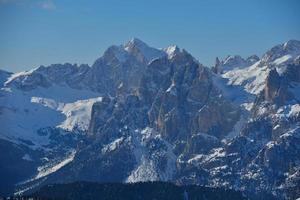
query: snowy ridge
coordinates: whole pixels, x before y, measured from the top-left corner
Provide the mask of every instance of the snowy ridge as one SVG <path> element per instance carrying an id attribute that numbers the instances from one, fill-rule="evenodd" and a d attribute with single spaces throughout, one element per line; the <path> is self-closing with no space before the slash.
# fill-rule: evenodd
<path id="1" fill-rule="evenodd" d="M 5 86 L 12 82 L 14 80 L 22 76 L 26 76 L 31 74 L 38 68 L 34 68 L 34 69 L 28 71 L 24 71 L 12 74 L 5 82 L 4 84 Z"/>

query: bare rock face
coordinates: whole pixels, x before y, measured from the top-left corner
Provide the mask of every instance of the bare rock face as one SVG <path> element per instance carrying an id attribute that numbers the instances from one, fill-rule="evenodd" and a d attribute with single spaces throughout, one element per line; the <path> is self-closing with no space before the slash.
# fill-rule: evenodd
<path id="1" fill-rule="evenodd" d="M 269 72 L 269 73 L 267 77 L 265 91 L 264 89 L 265 95 L 264 93 L 265 99 L 265 100 L 270 102 L 274 102 L 276 97 L 279 97 L 280 94 L 279 93 L 283 90 L 279 88 L 281 87 L 281 81 L 280 77 L 275 68 Z"/>
<path id="2" fill-rule="evenodd" d="M 92 108 L 91 119 L 89 126 L 89 134 L 92 136 L 94 136 L 97 131 L 97 127 L 99 127 L 103 126 L 110 117 L 111 113 L 113 109 L 114 103 L 113 105 L 113 100 L 106 96 L 107 97 L 102 97 L 102 100 L 99 102 L 94 103 Z"/>
<path id="3" fill-rule="evenodd" d="M 216 57 L 215 64 L 212 68 L 212 71 L 217 74 L 218 74 L 222 71 L 220 71 L 220 67 L 221 63 L 218 57 Z"/>
<path id="4" fill-rule="evenodd" d="M 150 103 L 149 117 L 150 125 L 156 128 L 161 135 L 169 141 L 184 140 L 194 134 L 201 132 L 209 134 L 220 139 L 226 135 L 232 128 L 234 124 L 239 118 L 239 111 L 223 99 L 221 94 L 215 87 L 212 82 L 210 71 L 206 68 L 200 65 L 186 52 L 184 51 L 178 53 L 170 60 L 161 59 L 154 61 L 148 66 L 146 74 L 142 80 L 139 92 L 141 98 Z M 235 111 L 229 114 L 228 110 Z"/>

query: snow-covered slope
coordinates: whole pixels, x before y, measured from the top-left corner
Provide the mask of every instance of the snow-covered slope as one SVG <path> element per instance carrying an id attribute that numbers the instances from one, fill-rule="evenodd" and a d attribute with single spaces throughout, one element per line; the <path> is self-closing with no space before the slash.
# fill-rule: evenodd
<path id="1" fill-rule="evenodd" d="M 270 69 L 265 65 L 263 66 L 260 65 L 260 61 L 258 61 L 258 62 L 248 67 L 246 67 L 242 69 L 236 68 L 232 70 L 225 72 L 227 73 L 222 74 L 222 77 L 228 79 L 228 84 L 231 85 L 239 86 L 243 86 L 248 93 L 256 95 L 260 93 L 263 90 L 265 81 L 268 73 Z"/>
<path id="2" fill-rule="evenodd" d="M 290 63 L 294 61 L 300 54 L 300 41 L 291 40 L 281 45 L 278 45 L 274 47 L 269 51 L 264 54 L 260 60 L 251 65 L 245 66 L 244 62 L 242 67 L 237 67 L 234 62 L 234 67 L 230 70 L 226 70 L 222 75 L 222 77 L 228 79 L 228 85 L 243 86 L 247 92 L 252 94 L 257 95 L 262 91 L 265 86 L 265 81 L 271 69 L 274 68 L 281 74 L 286 71 L 286 66 Z"/>
<path id="3" fill-rule="evenodd" d="M 71 88 L 59 86 L 52 86 L 48 88 L 38 88 L 28 91 L 24 91 L 13 88 L 2 88 L 1 91 L 0 105 L 1 109 L 0 119 L 3 124 L 0 128 L 0 137 L 19 143 L 23 141 L 28 141 L 33 144 L 30 146 L 39 147 L 49 144 L 49 135 L 39 134 L 39 130 L 46 127 L 58 127 L 71 132 L 75 128 L 83 132 L 87 130 L 90 117 L 92 104 L 96 101 L 101 100 L 98 93 L 84 90 L 76 90 Z"/>

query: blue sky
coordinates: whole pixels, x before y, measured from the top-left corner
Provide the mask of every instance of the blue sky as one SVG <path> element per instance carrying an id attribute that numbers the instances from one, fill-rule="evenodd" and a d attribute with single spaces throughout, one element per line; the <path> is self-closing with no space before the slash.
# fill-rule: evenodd
<path id="1" fill-rule="evenodd" d="M 202 63 L 206 65 L 213 65 L 216 56 L 223 58 L 229 54 L 239 54 L 246 57 L 252 54 L 260 55 L 273 46 L 291 39 L 300 39 L 300 0 L 294 0 L 152 0 L 75 0 L 0 0 L 0 68 L 14 72 L 54 63 L 85 63 L 92 64 L 104 51 L 109 46 L 113 44 L 123 44 L 134 36 L 157 48 L 175 44 L 186 49 Z"/>

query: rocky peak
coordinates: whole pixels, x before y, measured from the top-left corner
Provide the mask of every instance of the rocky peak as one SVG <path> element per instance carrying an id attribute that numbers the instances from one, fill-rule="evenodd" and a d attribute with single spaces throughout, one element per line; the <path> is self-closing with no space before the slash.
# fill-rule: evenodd
<path id="1" fill-rule="evenodd" d="M 220 69 L 221 62 L 217 56 L 215 60 L 215 64 L 212 68 L 212 71 L 217 74 L 219 74 L 221 72 Z"/>
<path id="2" fill-rule="evenodd" d="M 256 55 L 251 55 L 253 56 L 249 56 L 246 60 L 249 66 L 259 61 L 261 59 Z"/>
<path id="3" fill-rule="evenodd" d="M 300 41 L 296 40 L 289 40 L 289 41 L 283 44 L 283 49 L 290 52 L 299 52 L 300 50 Z"/>
<path id="4" fill-rule="evenodd" d="M 129 56 L 127 51 L 124 50 L 123 46 L 119 46 L 113 45 L 106 50 L 101 58 L 103 60 L 107 63 L 109 64 L 110 63 L 119 62 L 117 63 L 125 62 L 128 57 Z"/>
<path id="5" fill-rule="evenodd" d="M 130 48 L 136 46 L 134 47 L 145 48 L 149 48 L 149 47 L 146 43 L 141 40 L 137 38 L 133 38 L 125 44 L 125 48 Z"/>
<path id="6" fill-rule="evenodd" d="M 218 68 L 219 68 L 219 73 L 225 73 L 231 70 L 236 69 L 241 69 L 246 67 L 250 65 L 249 64 L 245 59 L 238 55 L 233 55 L 235 56 L 228 56 L 224 59 L 226 60 L 221 61 Z"/>
<path id="7" fill-rule="evenodd" d="M 223 64 L 224 66 L 237 67 L 241 67 L 245 65 L 245 58 L 244 60 L 241 56 L 237 55 L 233 55 L 235 56 L 229 56 L 224 60 Z"/>
<path id="8" fill-rule="evenodd" d="M 287 81 L 288 81 L 285 76 L 280 76 L 276 69 L 277 68 L 272 68 L 269 72 L 266 79 L 265 87 L 263 91 L 264 98 L 263 99 L 268 102 L 274 104 L 278 106 L 285 105 L 283 104 L 287 101 L 286 100 L 290 99 L 290 95 L 288 91 L 288 85 Z"/>
<path id="9" fill-rule="evenodd" d="M 135 38 L 132 39 L 124 45 L 125 52 L 126 51 L 136 57 L 140 62 L 147 63 L 156 58 L 158 58 L 164 56 L 165 54 L 163 51 L 150 47 L 145 43 L 139 39 Z"/>
<path id="10" fill-rule="evenodd" d="M 163 49 L 166 53 L 167 54 L 169 59 L 172 59 L 176 54 L 180 53 L 180 49 L 179 48 L 177 45 L 172 45 L 168 47 L 164 49 Z"/>
<path id="11" fill-rule="evenodd" d="M 268 63 L 273 62 L 276 64 L 280 64 L 287 61 L 292 59 L 300 54 L 300 41 L 295 40 L 291 40 L 283 44 L 276 45 L 276 46 L 272 48 L 263 55 L 262 60 L 264 63 Z"/>
<path id="12" fill-rule="evenodd" d="M 277 95 L 278 95 L 278 91 L 280 87 L 280 81 L 281 83 L 280 77 L 276 69 L 277 68 L 272 68 L 274 69 L 271 69 L 267 77 L 266 82 L 265 91 L 264 89 L 265 96 L 265 100 L 270 101 L 272 102 Z"/>

